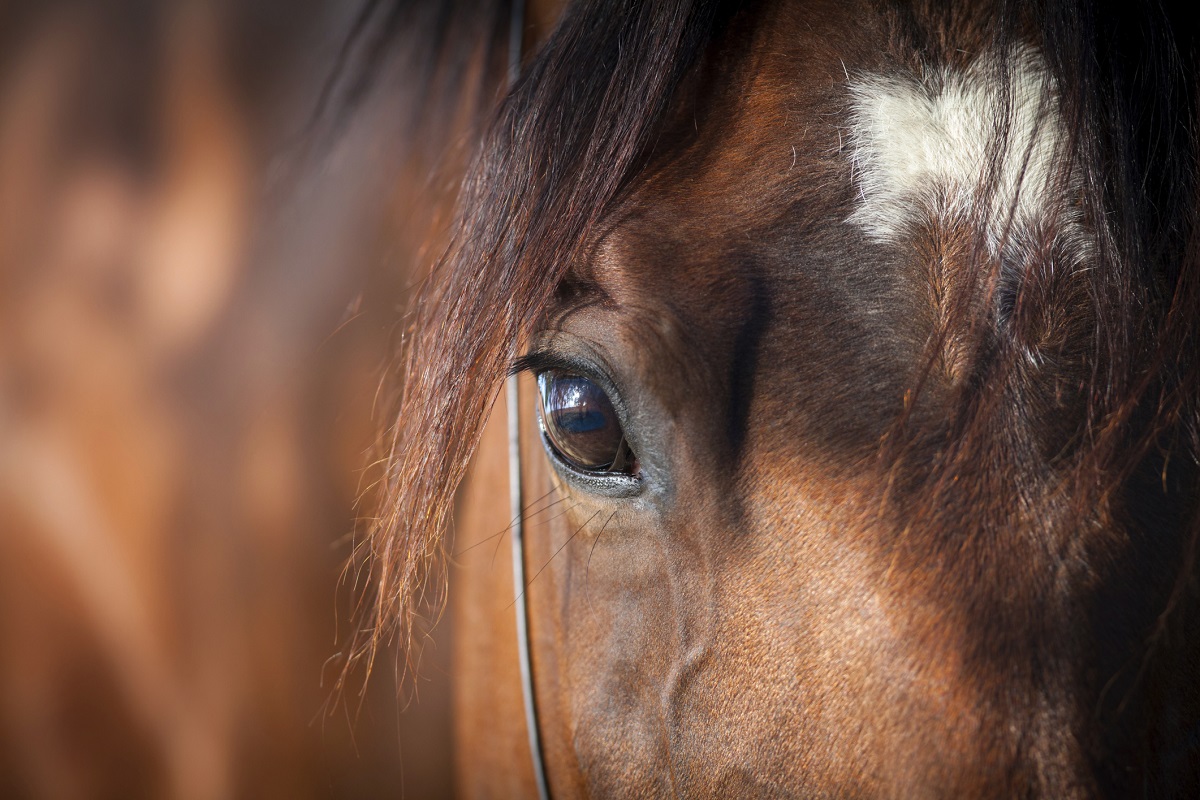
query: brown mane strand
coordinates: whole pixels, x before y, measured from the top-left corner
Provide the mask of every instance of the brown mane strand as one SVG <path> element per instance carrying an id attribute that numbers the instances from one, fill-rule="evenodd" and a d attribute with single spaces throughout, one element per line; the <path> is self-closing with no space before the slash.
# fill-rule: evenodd
<path id="1" fill-rule="evenodd" d="M 384 508 L 367 541 L 378 595 L 369 619 L 356 638 L 354 652 L 372 656 L 381 640 L 396 635 L 406 643 L 421 605 L 421 587 L 439 553 L 453 500 L 522 333 L 538 315 L 601 216 L 635 174 L 656 127 L 685 73 L 706 47 L 726 7 L 718 2 L 675 0 L 671 2 L 598 3 L 570 8 L 502 105 L 464 182 L 454 236 L 417 304 L 405 357 L 404 386 L 387 450 L 382 489 Z"/>

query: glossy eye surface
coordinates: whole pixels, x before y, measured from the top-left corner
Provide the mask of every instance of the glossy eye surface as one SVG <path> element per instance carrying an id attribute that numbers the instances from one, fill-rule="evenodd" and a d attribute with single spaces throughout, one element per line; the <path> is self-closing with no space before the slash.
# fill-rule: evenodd
<path id="1" fill-rule="evenodd" d="M 538 375 L 542 422 L 546 437 L 561 459 L 577 469 L 592 472 L 630 473 L 633 461 L 618 416 L 610 399 L 601 387 L 588 378 L 557 370 L 547 370 Z"/>

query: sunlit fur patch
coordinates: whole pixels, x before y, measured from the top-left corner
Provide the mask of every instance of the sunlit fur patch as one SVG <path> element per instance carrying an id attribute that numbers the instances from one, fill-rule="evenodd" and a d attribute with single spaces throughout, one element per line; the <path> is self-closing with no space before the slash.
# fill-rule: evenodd
<path id="1" fill-rule="evenodd" d="M 1073 178 L 1064 172 L 1066 136 L 1056 89 L 1040 55 L 1026 47 L 1013 53 L 1005 64 L 995 57 L 980 57 L 965 69 L 926 69 L 922 75 L 906 74 L 860 76 L 850 82 L 851 106 L 850 154 L 860 203 L 849 219 L 877 242 L 895 242 L 916 232 L 924 224 L 970 220 L 981 227 L 993 256 L 1005 248 L 1006 243 L 1050 230 L 1059 236 L 1077 231 L 1079 223 L 1071 201 Z M 1010 76 L 1007 92 L 998 77 L 1005 68 Z"/>

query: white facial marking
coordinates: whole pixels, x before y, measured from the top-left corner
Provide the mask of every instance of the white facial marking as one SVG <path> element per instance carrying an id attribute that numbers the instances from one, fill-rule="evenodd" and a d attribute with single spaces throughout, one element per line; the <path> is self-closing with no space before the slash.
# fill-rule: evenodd
<path id="1" fill-rule="evenodd" d="M 982 225 L 993 254 L 1019 233 L 1048 223 L 1062 232 L 1079 224 L 1065 201 L 1071 180 L 1056 166 L 1065 160 L 1066 133 L 1058 105 L 1057 92 L 1040 56 L 1031 49 L 1020 49 L 1010 59 L 1011 80 L 1007 96 L 999 86 L 1000 65 L 995 58 L 979 58 L 966 70 L 940 69 L 921 76 L 868 76 L 850 80 L 852 103 L 851 158 L 861 205 L 848 219 L 877 241 L 894 243 L 917 226 L 944 219 L 971 219 Z M 995 121 L 1007 114 L 1007 131 Z M 998 154 L 998 163 L 993 167 L 987 159 Z"/>

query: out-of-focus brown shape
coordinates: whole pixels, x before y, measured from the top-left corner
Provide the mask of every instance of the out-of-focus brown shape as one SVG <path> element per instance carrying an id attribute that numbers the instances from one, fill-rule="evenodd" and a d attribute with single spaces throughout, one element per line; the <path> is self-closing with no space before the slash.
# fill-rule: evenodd
<path id="1" fill-rule="evenodd" d="M 0 796 L 38 798 L 400 796 L 423 796 L 445 793 L 449 761 L 445 690 L 437 680 L 419 682 L 418 702 L 401 718 L 389 670 L 381 670 L 362 699 L 353 680 L 340 698 L 332 693 L 353 590 L 337 586 L 347 560 L 375 424 L 371 410 L 419 249 L 448 201 L 423 157 L 402 146 L 409 114 L 399 76 L 386 77 L 328 146 L 302 147 L 315 104 L 353 20 L 354 8 L 316 1 L 243 4 L 25 4 L 0 12 L 0 484 Z M 437 649 L 427 648 L 422 674 L 435 677 L 446 669 Z"/>

